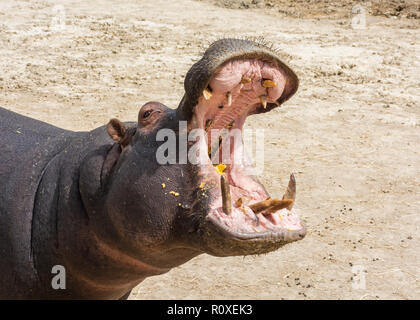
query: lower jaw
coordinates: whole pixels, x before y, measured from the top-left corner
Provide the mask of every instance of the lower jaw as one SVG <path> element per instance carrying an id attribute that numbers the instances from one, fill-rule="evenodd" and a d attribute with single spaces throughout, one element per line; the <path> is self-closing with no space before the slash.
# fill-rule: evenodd
<path id="1" fill-rule="evenodd" d="M 302 228 L 298 231 L 283 230 L 278 232 L 268 231 L 260 233 L 249 233 L 233 232 L 213 219 L 211 216 L 207 216 L 201 227 L 203 251 L 214 256 L 224 257 L 229 256 L 237 256 L 261 254 L 267 253 L 278 249 L 287 244 L 304 238 L 306 234 L 306 228 L 304 224 L 302 224 Z"/>
<path id="2" fill-rule="evenodd" d="M 260 187 L 254 189 L 254 192 L 249 192 L 245 189 L 241 189 L 243 196 L 249 196 L 249 202 L 241 207 L 237 207 L 235 203 L 239 197 L 237 189 L 239 187 L 232 186 L 232 209 L 230 213 L 227 213 L 223 210 L 222 197 L 219 192 L 220 188 L 220 184 L 216 183 L 212 191 L 214 198 L 210 205 L 210 209 L 200 226 L 201 233 L 205 252 L 215 256 L 228 256 L 251 255 L 267 253 L 278 249 L 287 244 L 304 238 L 306 234 L 306 226 L 299 219 L 296 214 L 294 209 L 289 210 L 285 208 L 268 215 L 261 213 L 254 213 L 249 206 L 266 199 L 268 195 L 263 186 L 254 181 Z"/>
<path id="3" fill-rule="evenodd" d="M 207 160 L 201 166 L 201 172 L 204 177 L 202 187 L 207 190 L 212 199 L 209 204 L 210 209 L 206 219 L 211 222 L 221 231 L 228 236 L 242 240 L 275 238 L 282 242 L 288 242 L 301 239 L 299 232 L 305 229 L 296 213 L 291 207 L 276 210 L 268 214 L 265 212 L 256 213 L 249 207 L 254 204 L 271 198 L 262 184 L 257 181 L 254 177 L 247 174 L 247 167 L 234 164 L 228 165 L 223 173 L 216 171 L 217 163 L 213 164 L 211 160 L 206 156 Z M 229 190 L 231 208 L 230 212 L 225 212 L 221 188 L 221 175 L 223 175 L 229 185 L 230 191 Z M 207 150 L 207 144 L 201 149 L 202 150 Z M 244 153 L 239 153 L 242 158 Z M 201 143 L 206 140 L 202 139 Z"/>

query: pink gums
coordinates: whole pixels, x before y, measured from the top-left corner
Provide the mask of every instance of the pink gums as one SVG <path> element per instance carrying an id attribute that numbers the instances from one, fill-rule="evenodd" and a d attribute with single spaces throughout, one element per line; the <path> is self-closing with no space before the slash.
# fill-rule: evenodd
<path id="1" fill-rule="evenodd" d="M 211 93 L 211 97 L 200 96 L 199 101 L 194 113 L 194 122 L 196 127 L 207 130 L 207 145 L 212 147 L 211 130 L 219 130 L 225 128 L 242 130 L 246 117 L 258 108 L 263 108 L 260 96 L 265 96 L 267 103 L 273 103 L 279 99 L 283 92 L 286 84 L 286 75 L 271 63 L 255 59 L 241 59 L 227 62 L 218 68 L 210 80 L 208 89 Z M 223 148 L 229 148 L 230 162 L 227 166 L 225 173 L 230 185 L 232 201 L 232 212 L 228 215 L 222 211 L 222 199 L 218 198 L 212 205 L 212 215 L 229 229 L 239 232 L 260 232 L 279 229 L 298 230 L 302 228 L 300 221 L 294 210 L 283 209 L 268 215 L 256 214 L 249 208 L 250 204 L 264 200 L 269 197 L 263 186 L 246 174 L 247 167 L 242 160 L 244 156 L 242 141 L 233 140 L 239 145 L 228 144 L 230 134 L 222 139 L 218 153 L 223 154 Z M 270 80 L 277 84 L 273 87 L 263 87 L 263 80 Z M 240 198 L 247 199 L 241 208 L 235 207 L 235 202 Z M 239 153 L 233 152 L 236 147 L 241 148 Z M 228 94 L 231 94 L 231 103 L 229 106 Z M 214 171 L 211 176 L 219 177 Z M 242 158 L 238 161 L 233 156 Z M 218 132 L 215 137 L 218 138 Z"/>

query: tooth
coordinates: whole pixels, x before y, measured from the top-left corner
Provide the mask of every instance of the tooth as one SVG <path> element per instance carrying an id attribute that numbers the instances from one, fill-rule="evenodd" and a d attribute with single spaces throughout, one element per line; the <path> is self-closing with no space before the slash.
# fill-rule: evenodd
<path id="1" fill-rule="evenodd" d="M 271 208 L 276 207 L 280 207 L 284 208 L 289 205 L 293 202 L 293 200 L 285 199 L 284 200 L 274 199 L 269 198 L 267 199 L 253 204 L 249 206 L 254 213 L 256 214 Z M 281 209 L 275 209 L 277 210 L 275 211 L 279 210 Z"/>
<path id="2" fill-rule="evenodd" d="M 203 91 L 203 95 L 206 100 L 209 100 L 212 96 L 212 94 L 209 88 L 205 88 Z"/>
<path id="3" fill-rule="evenodd" d="M 277 106 L 280 106 L 280 104 L 277 100 L 275 102 L 274 100 L 274 104 Z"/>
<path id="4" fill-rule="evenodd" d="M 247 77 L 245 77 L 243 76 L 240 83 L 243 84 L 247 84 L 251 82 L 251 78 Z"/>
<path id="5" fill-rule="evenodd" d="M 277 83 L 271 80 L 263 80 L 262 82 L 262 86 L 265 87 L 269 88 L 277 86 Z"/>
<path id="6" fill-rule="evenodd" d="M 266 109 L 267 105 L 267 99 L 266 95 L 261 95 L 260 97 L 260 101 L 264 109 Z"/>
<path id="7" fill-rule="evenodd" d="M 239 208 L 243 208 L 243 198 L 238 198 L 235 203 L 235 207 Z"/>
<path id="8" fill-rule="evenodd" d="M 228 107 L 231 106 L 232 102 L 232 93 L 230 92 L 228 92 L 226 96 L 227 98 L 227 105 Z"/>
<path id="9" fill-rule="evenodd" d="M 225 176 L 221 175 L 221 179 L 220 180 L 221 184 L 222 202 L 222 207 L 225 214 L 230 215 L 232 211 L 231 196 L 230 190 L 230 186 L 228 182 L 226 180 Z"/>
<path id="10" fill-rule="evenodd" d="M 293 200 L 289 199 L 283 199 L 285 200 L 280 200 L 281 202 L 267 209 L 267 210 L 261 213 L 264 215 L 268 215 L 276 212 L 277 211 L 282 209 L 291 207 L 293 204 Z"/>
<path id="11" fill-rule="evenodd" d="M 220 134 L 217 141 L 212 142 L 210 149 L 213 155 L 214 154 L 215 154 L 219 148 L 223 141 L 229 134 L 229 130 L 225 129 L 222 129 L 220 132 Z"/>
<path id="12" fill-rule="evenodd" d="M 205 127 L 205 131 L 208 131 L 209 127 L 213 124 L 214 120 L 212 119 L 208 119 L 207 121 L 206 119 Z"/>
<path id="13" fill-rule="evenodd" d="M 282 199 L 285 200 L 293 200 L 293 202 L 294 202 L 296 195 L 296 182 L 293 172 L 290 176 L 289 182 L 285 194 L 284 194 Z M 290 203 L 292 204 L 288 207 L 288 210 L 291 210 L 293 206 L 293 203 Z"/>
<path id="14" fill-rule="evenodd" d="M 230 122 L 226 127 L 228 129 L 230 129 L 234 126 L 235 122 L 234 120 Z"/>

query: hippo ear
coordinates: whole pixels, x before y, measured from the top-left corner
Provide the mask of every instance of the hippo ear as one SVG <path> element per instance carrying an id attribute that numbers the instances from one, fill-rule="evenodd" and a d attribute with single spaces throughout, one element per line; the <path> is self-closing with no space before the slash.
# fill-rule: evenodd
<path id="1" fill-rule="evenodd" d="M 107 125 L 107 131 L 111 138 L 116 141 L 116 142 L 121 143 L 126 134 L 126 128 L 124 124 L 119 120 L 114 118 L 115 119 L 111 119 Z"/>

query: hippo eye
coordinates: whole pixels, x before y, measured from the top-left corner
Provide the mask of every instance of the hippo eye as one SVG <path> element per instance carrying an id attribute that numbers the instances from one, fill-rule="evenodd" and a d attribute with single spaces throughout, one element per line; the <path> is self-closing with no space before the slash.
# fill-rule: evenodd
<path id="1" fill-rule="evenodd" d="M 143 117 L 144 120 L 145 118 L 149 117 L 152 112 L 152 110 L 147 110 L 149 111 L 144 112 Z"/>

